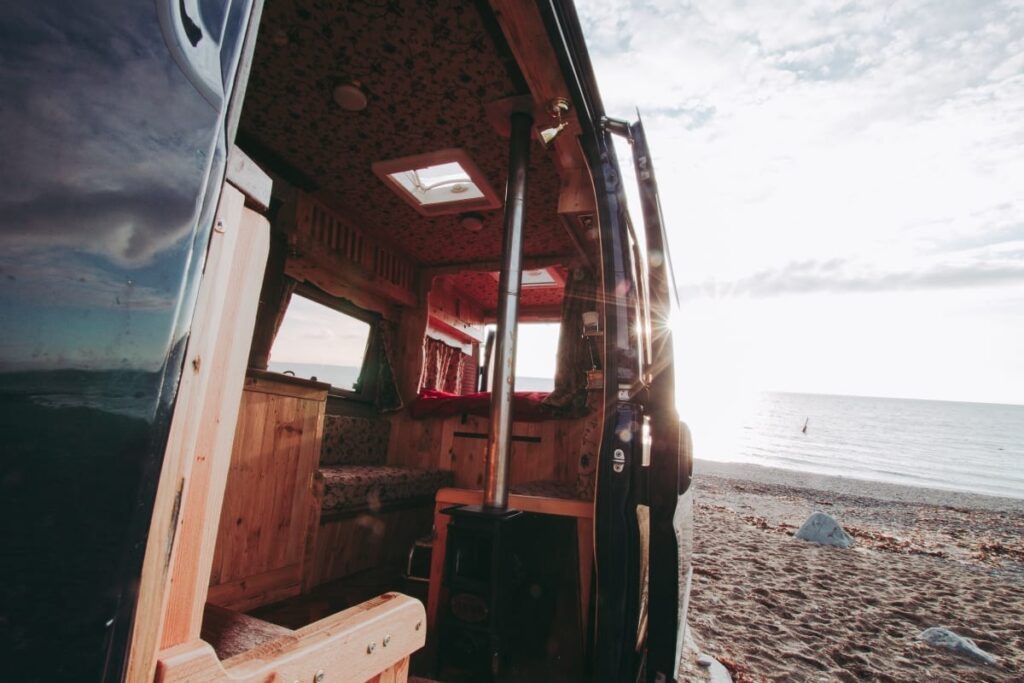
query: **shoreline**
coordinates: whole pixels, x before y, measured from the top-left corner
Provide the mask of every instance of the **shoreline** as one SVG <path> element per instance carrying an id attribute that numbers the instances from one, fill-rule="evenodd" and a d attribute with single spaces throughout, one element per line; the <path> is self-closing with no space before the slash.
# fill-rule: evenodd
<path id="1" fill-rule="evenodd" d="M 694 458 L 694 478 L 697 483 L 704 477 L 750 481 L 762 484 L 783 486 L 874 499 L 885 502 L 894 502 L 998 511 L 1024 511 L 1024 499 L 950 489 L 940 489 L 836 475 L 829 475 L 782 468 L 738 461 L 722 461 Z"/>
<path id="2" fill-rule="evenodd" d="M 1024 550 L 1024 500 L 796 472 L 750 464 L 696 460 L 694 469 L 695 503 L 694 575 L 688 623 L 697 648 L 732 667 L 735 683 L 771 681 L 905 681 L 938 680 L 1015 681 L 1024 678 Z M 930 626 L 943 626 L 971 639 L 998 658 L 997 666 L 981 666 L 952 653 L 920 642 L 919 633 Z M 792 536 L 811 513 L 820 510 L 834 516 L 854 538 L 853 549 L 813 545 Z M 686 670 L 693 680 L 705 680 L 702 670 Z"/>

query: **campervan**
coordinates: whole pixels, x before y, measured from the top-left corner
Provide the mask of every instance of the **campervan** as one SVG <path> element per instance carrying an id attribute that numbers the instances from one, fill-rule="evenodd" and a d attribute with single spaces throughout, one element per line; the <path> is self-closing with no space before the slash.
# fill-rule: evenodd
<path id="1" fill-rule="evenodd" d="M 0 181 L 0 430 L 3 438 L 0 645 L 5 680 L 174 682 L 555 681 L 677 681 L 691 568 L 691 461 L 688 432 L 676 416 L 672 318 L 676 295 L 651 156 L 642 122 L 611 119 L 604 110 L 575 9 L 569 0 L 147 0 L 58 0 L 7 4 L 0 13 Z M 516 370 L 517 355 L 550 353 L 554 377 L 537 387 Z M 521 331 L 544 322 L 550 342 L 524 351 Z M 614 141 L 631 150 L 631 175 L 621 171 Z M 639 203 L 626 210 L 633 175 Z"/>

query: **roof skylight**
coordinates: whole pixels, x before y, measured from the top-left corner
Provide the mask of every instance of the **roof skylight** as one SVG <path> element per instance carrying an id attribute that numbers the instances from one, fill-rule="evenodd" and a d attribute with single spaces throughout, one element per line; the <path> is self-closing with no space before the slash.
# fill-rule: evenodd
<path id="1" fill-rule="evenodd" d="M 434 152 L 374 163 L 371 170 L 408 203 L 420 213 L 427 216 L 474 211 L 482 211 L 500 208 L 501 202 L 479 169 L 462 149 L 447 149 Z"/>
<path id="2" fill-rule="evenodd" d="M 560 280 L 556 278 L 551 268 L 523 270 L 521 285 L 523 289 L 532 288 L 540 288 L 556 286 L 561 284 Z M 496 281 L 500 281 L 500 272 L 492 272 L 491 275 Z"/>
<path id="3" fill-rule="evenodd" d="M 390 178 L 410 194 L 422 205 L 428 205 L 482 198 L 484 194 L 476 185 L 468 173 L 456 160 L 452 162 L 387 174 Z"/>

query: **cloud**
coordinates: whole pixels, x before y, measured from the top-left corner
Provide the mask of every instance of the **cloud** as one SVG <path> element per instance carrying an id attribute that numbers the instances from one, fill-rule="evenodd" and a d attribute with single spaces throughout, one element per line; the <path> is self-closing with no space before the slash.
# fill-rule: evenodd
<path id="1" fill-rule="evenodd" d="M 766 297 L 783 295 L 833 293 L 877 293 L 922 290 L 943 290 L 998 286 L 1024 283 L 1024 241 L 1007 245 L 1002 249 L 1000 257 L 971 258 L 954 261 L 935 262 L 912 270 L 886 272 L 842 259 L 793 261 L 778 268 L 765 269 L 734 281 L 710 281 L 682 286 L 679 293 L 685 300 L 708 296 L 719 298 L 726 296 Z"/>
<path id="2" fill-rule="evenodd" d="M 145 264 L 156 254 L 178 242 L 193 219 L 193 199 L 168 185 L 131 182 L 115 190 L 88 190 L 72 187 L 59 188 L 54 187 L 23 202 L 0 202 L 0 247 L 10 249 L 20 245 L 60 246 L 102 255 L 126 264 Z"/>
<path id="3" fill-rule="evenodd" d="M 995 243 L 1024 222 L 1024 201 L 1018 200 L 1024 165 L 1024 21 L 1024 5 L 993 0 L 932 3 L 919 0 L 896 2 L 780 2 L 737 0 L 647 1 L 579 0 L 580 12 L 605 104 L 611 115 L 629 118 L 640 107 L 654 156 L 671 248 L 679 277 L 687 282 L 740 281 L 768 272 L 781 272 L 790 262 L 843 260 L 871 265 L 877 273 L 915 273 L 930 268 L 932 257 L 954 257 L 958 249 Z"/>
<path id="4" fill-rule="evenodd" d="M 576 0 L 608 115 L 629 119 L 640 108 L 651 148 L 674 268 L 683 298 L 677 359 L 680 385 L 701 402 L 730 385 L 766 388 L 1024 402 L 1024 318 L 1019 313 L 1024 284 L 1024 125 L 1024 3 L 1008 0 Z M 632 168 L 622 166 L 628 193 Z M 635 214 L 636 194 L 628 196 Z"/>
<path id="5" fill-rule="evenodd" d="M 167 54 L 153 16 L 142 11 L 126 16 L 116 2 L 91 6 L 73 2 L 56 2 L 39 11 L 28 12 L 12 6 L 0 52 L 0 78 L 6 87 L 0 112 L 0 144 L 5 156 L 0 172 L 0 248 L 43 241 L 51 248 L 64 247 L 103 256 L 120 266 L 141 267 L 150 262 L 154 255 L 186 239 L 192 230 L 211 149 L 211 136 L 218 114 L 199 97 Z M 136 26 L 124 26 L 134 18 Z"/>

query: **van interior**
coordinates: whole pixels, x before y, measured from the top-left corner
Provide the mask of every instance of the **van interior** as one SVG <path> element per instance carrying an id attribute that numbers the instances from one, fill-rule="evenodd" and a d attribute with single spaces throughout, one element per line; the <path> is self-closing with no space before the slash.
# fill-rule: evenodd
<path id="1" fill-rule="evenodd" d="M 595 227 L 595 195 L 567 90 L 537 8 L 533 3 L 429 1 L 400 3 L 269 0 L 262 10 L 225 190 L 210 252 L 186 360 L 206 394 L 223 390 L 222 403 L 189 402 L 187 376 L 174 414 L 216 415 L 231 434 L 209 427 L 210 451 L 165 460 L 149 547 L 175 546 L 160 563 L 147 554 L 140 603 L 135 639 L 133 671 L 158 680 L 261 680 L 272 670 L 279 680 L 404 680 L 409 675 L 441 680 L 585 680 L 593 623 L 593 498 L 604 415 L 600 237 Z M 544 381 L 516 377 L 508 504 L 523 514 L 501 532 L 517 539 L 503 575 L 502 663 L 490 661 L 489 620 L 496 605 L 481 597 L 491 557 L 470 545 L 445 567 L 452 507 L 482 503 L 485 473 L 509 167 L 509 116 L 516 111 L 531 115 L 519 324 L 545 324 L 553 376 Z M 208 288 L 223 287 L 240 301 L 235 317 L 203 308 Z M 161 509 L 173 511 L 177 531 L 160 527 Z M 233 407 L 230 396 L 236 375 L 242 401 Z M 201 364 L 200 343 L 213 363 Z"/>

